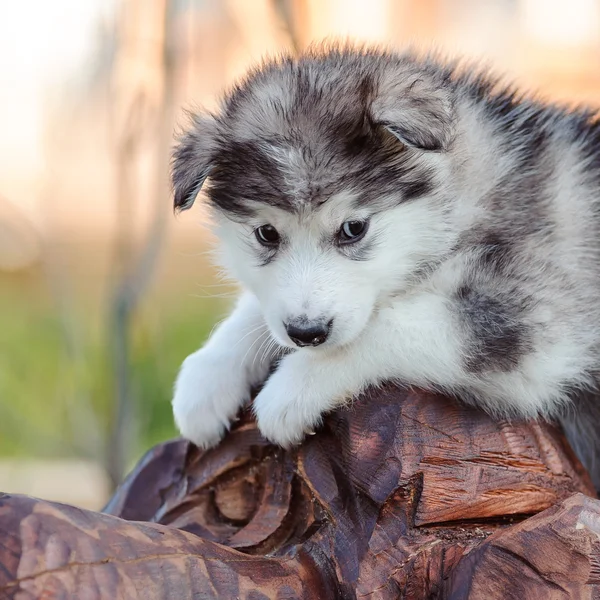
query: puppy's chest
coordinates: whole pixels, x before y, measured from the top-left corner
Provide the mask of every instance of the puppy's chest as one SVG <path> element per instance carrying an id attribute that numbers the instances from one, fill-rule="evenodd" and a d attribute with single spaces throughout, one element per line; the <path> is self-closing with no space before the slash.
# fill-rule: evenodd
<path id="1" fill-rule="evenodd" d="M 447 385 L 458 382 L 464 372 L 464 359 L 466 347 L 469 343 L 467 333 L 461 322 L 458 303 L 450 297 L 443 294 L 432 292 L 423 292 L 409 296 L 397 298 L 389 305 L 381 309 L 377 318 L 377 339 L 373 341 L 377 352 L 389 356 L 391 367 L 400 371 L 396 374 L 417 384 L 431 382 Z"/>

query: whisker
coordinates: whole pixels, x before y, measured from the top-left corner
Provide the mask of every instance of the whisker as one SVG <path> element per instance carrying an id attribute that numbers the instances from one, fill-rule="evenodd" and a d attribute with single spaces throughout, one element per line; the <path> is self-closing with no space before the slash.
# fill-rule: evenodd
<path id="1" fill-rule="evenodd" d="M 224 298 L 227 299 L 233 298 L 237 297 L 237 294 L 232 292 L 233 293 L 211 294 L 207 294 L 203 295 L 199 294 L 190 294 L 189 298 L 190 297 L 192 297 L 198 299 Z"/>
<path id="2" fill-rule="evenodd" d="M 277 345 L 277 341 L 273 338 L 271 338 L 271 341 L 269 345 L 265 348 L 261 357 L 261 363 L 268 359 L 270 354 L 276 346 Z"/>
<path id="3" fill-rule="evenodd" d="M 206 250 L 198 252 L 184 252 L 182 251 L 177 253 L 178 256 L 184 258 L 189 258 L 204 257 L 214 252 L 213 250 L 209 249 L 210 250 Z"/>
<path id="4" fill-rule="evenodd" d="M 236 342 L 232 348 L 233 349 L 235 349 L 244 339 L 260 330 L 262 328 L 267 326 L 264 324 L 260 324 L 256 327 L 255 327 L 246 333 Z"/>
<path id="5" fill-rule="evenodd" d="M 261 350 L 263 350 L 261 358 L 259 362 L 259 366 L 263 361 L 264 357 L 264 351 L 270 346 L 272 339 L 271 337 L 267 337 L 261 344 L 261 346 L 260 346 L 255 354 L 252 365 L 253 369 L 255 364 L 256 360 L 261 352 Z"/>
<path id="6" fill-rule="evenodd" d="M 258 336 L 250 346 L 243 357 L 240 364 L 240 367 L 242 367 L 249 353 L 257 342 L 262 339 L 266 334 L 267 336 L 269 332 L 267 328 L 260 336 Z"/>
<path id="7" fill-rule="evenodd" d="M 203 289 L 219 287 L 235 287 L 235 284 L 231 283 L 225 283 L 207 284 L 203 284 L 199 282 L 195 284 Z"/>

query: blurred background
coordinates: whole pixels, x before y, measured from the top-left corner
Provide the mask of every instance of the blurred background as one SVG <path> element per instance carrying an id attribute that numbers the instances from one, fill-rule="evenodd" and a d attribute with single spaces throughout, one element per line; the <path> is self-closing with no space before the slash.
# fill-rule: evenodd
<path id="1" fill-rule="evenodd" d="M 295 52 L 323 38 L 347 38 L 396 46 L 438 47 L 447 53 L 481 59 L 525 87 L 566 103 L 587 102 L 600 105 L 600 0 L 212 0 L 0 0 L 0 491 L 21 492 L 99 509 L 122 476 L 150 445 L 175 435 L 169 401 L 178 366 L 185 356 L 199 346 L 226 311 L 235 288 L 220 282 L 206 255 L 211 245 L 200 203 L 178 218 L 172 215 L 168 186 L 168 155 L 176 126 L 185 122 L 182 108 L 214 107 L 221 91 L 264 55 L 286 49 Z"/>

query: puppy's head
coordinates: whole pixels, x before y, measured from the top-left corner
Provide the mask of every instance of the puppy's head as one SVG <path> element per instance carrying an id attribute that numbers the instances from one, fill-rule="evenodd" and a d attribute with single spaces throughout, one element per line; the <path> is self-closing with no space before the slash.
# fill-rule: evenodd
<path id="1" fill-rule="evenodd" d="M 273 335 L 282 345 L 331 347 L 351 343 L 366 328 L 373 313 L 444 249 L 444 202 L 440 194 L 453 133 L 452 102 L 443 72 L 409 57 L 345 49 L 310 53 L 296 60 L 285 59 L 262 66 L 228 94 L 218 115 L 197 115 L 190 130 L 181 138 L 174 152 L 172 170 L 175 208 L 188 209 L 204 184 L 213 210 L 223 266 L 258 297 Z"/>

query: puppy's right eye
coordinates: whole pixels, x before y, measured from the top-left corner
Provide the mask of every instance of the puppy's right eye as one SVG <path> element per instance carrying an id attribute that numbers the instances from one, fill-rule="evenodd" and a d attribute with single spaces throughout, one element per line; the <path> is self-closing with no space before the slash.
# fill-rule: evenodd
<path id="1" fill-rule="evenodd" d="M 259 243 L 264 246 L 271 247 L 277 246 L 279 244 L 280 238 L 279 234 L 275 228 L 268 224 L 258 227 L 255 231 L 255 235 Z"/>

